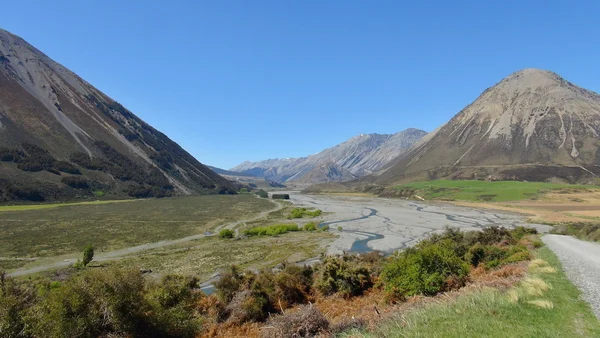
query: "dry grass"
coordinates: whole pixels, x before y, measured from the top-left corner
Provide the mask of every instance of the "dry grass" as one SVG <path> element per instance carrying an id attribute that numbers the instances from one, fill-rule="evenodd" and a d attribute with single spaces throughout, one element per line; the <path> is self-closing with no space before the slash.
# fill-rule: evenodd
<path id="1" fill-rule="evenodd" d="M 536 306 L 540 308 L 547 309 L 552 309 L 554 308 L 554 304 L 551 301 L 542 299 L 535 299 L 537 300 L 527 301 L 528 305 L 529 304 Z"/>
<path id="2" fill-rule="evenodd" d="M 534 222 L 552 223 L 588 222 L 592 219 L 600 218 L 600 190 L 590 185 L 590 189 L 584 190 L 567 190 L 542 194 L 538 200 L 526 200 L 506 202 L 487 203 L 475 202 L 451 202 L 455 204 L 473 207 L 499 210 L 519 213 L 527 215 L 529 221 Z"/>
<path id="3" fill-rule="evenodd" d="M 527 277 L 521 284 L 521 286 L 527 295 L 536 296 L 542 296 L 546 290 L 552 289 L 550 285 L 540 278 L 534 277 Z"/>

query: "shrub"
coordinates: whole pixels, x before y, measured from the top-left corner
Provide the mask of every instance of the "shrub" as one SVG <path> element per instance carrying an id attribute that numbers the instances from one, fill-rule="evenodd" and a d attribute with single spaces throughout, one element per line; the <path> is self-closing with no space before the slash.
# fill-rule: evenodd
<path id="1" fill-rule="evenodd" d="M 324 225 L 322 226 L 321 226 L 319 230 L 322 231 L 328 231 L 330 229 L 329 225 Z"/>
<path id="2" fill-rule="evenodd" d="M 91 187 L 90 186 L 87 179 L 81 177 L 73 176 L 66 176 L 61 179 L 62 183 L 76 189 L 88 189 Z"/>
<path id="3" fill-rule="evenodd" d="M 316 267 L 314 286 L 322 295 L 331 295 L 337 293 L 344 297 L 360 295 L 364 291 L 373 286 L 373 282 L 371 276 L 371 271 L 361 262 L 353 256 L 346 255 L 344 256 L 329 256 L 323 259 L 322 263 Z"/>
<path id="4" fill-rule="evenodd" d="M 262 189 L 261 189 L 256 192 L 256 193 L 259 197 L 264 198 L 268 198 L 269 196 L 267 192 Z"/>
<path id="5" fill-rule="evenodd" d="M 314 337 L 326 333 L 329 328 L 329 322 L 321 312 L 315 307 L 311 305 L 304 305 L 297 312 L 273 316 L 269 320 L 268 327 L 263 330 L 262 337 L 269 338 L 300 337 Z"/>
<path id="6" fill-rule="evenodd" d="M 343 232 L 343 230 L 342 226 L 337 226 L 337 230 L 341 232 L 342 230 Z"/>
<path id="7" fill-rule="evenodd" d="M 384 268 L 381 275 L 388 296 L 395 298 L 401 298 L 418 294 L 431 295 L 448 290 L 450 284 L 463 286 L 470 268 L 454 250 L 454 246 L 451 240 L 446 239 L 438 242 L 423 241 L 414 248 L 410 248 L 395 255 Z"/>
<path id="8" fill-rule="evenodd" d="M 149 324 L 154 336 L 171 337 L 195 337 L 201 326 L 200 320 L 194 315 L 196 304 L 202 296 L 202 293 L 196 290 L 198 282 L 197 278 L 172 275 L 166 275 L 159 284 L 152 285 L 146 293 L 145 298 L 148 303 L 152 316 Z"/>
<path id="9" fill-rule="evenodd" d="M 18 162 L 26 155 L 21 151 L 16 149 L 0 148 L 0 161 L 7 162 Z"/>
<path id="10" fill-rule="evenodd" d="M 291 264 L 284 263 L 281 271 L 273 275 L 272 282 L 273 280 L 272 292 L 266 292 L 268 295 L 273 308 L 277 308 L 281 307 L 286 308 L 295 304 L 306 302 L 310 294 L 313 281 L 313 270 L 309 267 L 302 267 Z"/>
<path id="11" fill-rule="evenodd" d="M 233 238 L 234 236 L 234 232 L 232 230 L 228 229 L 222 229 L 219 233 L 219 238 L 225 239 L 226 238 Z"/>
<path id="12" fill-rule="evenodd" d="M 58 161 L 54 164 L 54 168 L 59 171 L 75 175 L 81 175 L 81 173 L 79 169 L 70 163 L 65 161 Z"/>
<path id="13" fill-rule="evenodd" d="M 123 270 L 113 269 L 108 271 L 96 270 L 90 270 L 65 282 L 60 288 L 48 290 L 42 300 L 34 309 L 31 329 L 34 336 L 45 337 L 56 337 L 85 336 L 92 337 L 116 335 L 123 335 L 127 333 L 140 333 L 144 331 L 144 313 L 147 309 L 143 296 L 144 283 L 143 278 L 139 272 L 132 270 Z"/>
<path id="14" fill-rule="evenodd" d="M 295 219 L 302 218 L 305 216 L 313 217 L 317 217 L 321 215 L 322 211 L 318 209 L 313 211 L 309 211 L 305 208 L 293 208 L 288 217 L 288 219 Z"/>
<path id="15" fill-rule="evenodd" d="M 243 287 L 245 280 L 243 276 L 235 265 L 231 265 L 227 271 L 223 273 L 220 279 L 215 283 L 216 293 L 219 299 L 225 303 L 229 303 L 232 299 L 235 293 Z"/>
<path id="16" fill-rule="evenodd" d="M 35 294 L 34 290 L 16 282 L 0 271 L 0 334 L 3 337 L 29 337 L 29 335 L 24 333 L 27 325 L 26 320 L 26 314 L 35 299 Z"/>
<path id="17" fill-rule="evenodd" d="M 93 259 L 94 255 L 94 251 L 93 246 L 89 245 L 87 245 L 84 250 L 83 255 L 82 262 L 83 266 L 87 266 Z"/>
<path id="18" fill-rule="evenodd" d="M 290 198 L 289 194 L 273 194 L 272 197 L 272 199 L 280 199 L 289 200 Z"/>
<path id="19" fill-rule="evenodd" d="M 303 228 L 304 231 L 313 231 L 317 230 L 317 224 L 313 222 L 308 222 L 310 223 L 305 224 Z"/>
<path id="20" fill-rule="evenodd" d="M 259 321 L 263 321 L 269 315 L 265 309 L 269 304 L 267 298 L 260 294 L 256 294 L 249 290 L 242 290 L 242 291 L 235 293 L 230 303 L 226 306 L 226 310 L 229 314 L 228 323 L 235 324 L 241 324 L 246 322 Z"/>
<path id="21" fill-rule="evenodd" d="M 290 216 L 287 218 L 294 219 L 302 218 L 306 209 L 296 208 L 295 208 L 290 212 Z"/>
<path id="22" fill-rule="evenodd" d="M 538 234 L 538 233 L 537 229 L 527 227 L 519 226 L 515 228 L 511 231 L 511 233 L 512 237 L 516 240 L 522 239 L 524 237 L 528 235 L 533 235 Z"/>
<path id="23" fill-rule="evenodd" d="M 251 228 L 246 230 L 245 233 L 248 236 L 274 236 L 282 234 L 287 232 L 300 231 L 298 225 L 294 224 L 277 224 L 275 225 L 267 226 Z"/>

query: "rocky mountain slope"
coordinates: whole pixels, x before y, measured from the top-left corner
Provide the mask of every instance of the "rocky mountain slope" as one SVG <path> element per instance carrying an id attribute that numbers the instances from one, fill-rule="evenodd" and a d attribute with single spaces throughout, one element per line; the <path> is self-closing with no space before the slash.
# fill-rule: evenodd
<path id="1" fill-rule="evenodd" d="M 331 148 L 326 149 L 317 154 L 302 158 L 280 159 L 273 159 L 257 162 L 245 162 L 231 169 L 233 171 L 251 174 L 279 182 L 317 183 L 346 181 L 378 171 L 390 161 L 400 155 L 427 133 L 423 131 L 411 128 L 392 135 L 386 134 L 361 134 Z"/>
<path id="2" fill-rule="evenodd" d="M 600 95 L 572 84 L 553 72 L 534 69 L 526 69 L 512 74 L 484 92 L 471 104 L 466 107 L 448 122 L 426 136 L 410 150 L 392 162 L 380 176 L 368 178 L 376 183 L 387 184 L 413 179 L 456 178 L 545 180 L 556 177 L 571 181 L 579 181 L 593 178 L 600 173 Z"/>
<path id="3" fill-rule="evenodd" d="M 229 192 L 234 190 L 233 184 L 207 168 L 165 135 L 150 126 L 114 100 L 104 94 L 63 66 L 57 63 L 19 37 L 0 29 L 0 200 L 22 199 L 36 201 L 96 197 L 106 194 L 142 197 L 198 193 Z"/>

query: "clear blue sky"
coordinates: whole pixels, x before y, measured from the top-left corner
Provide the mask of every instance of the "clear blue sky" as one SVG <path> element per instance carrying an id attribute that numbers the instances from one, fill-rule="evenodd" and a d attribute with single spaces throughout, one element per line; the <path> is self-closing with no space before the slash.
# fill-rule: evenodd
<path id="1" fill-rule="evenodd" d="M 0 27 L 19 35 L 54 59 L 72 70 L 180 144 L 204 163 L 227 168 L 245 160 L 301 156 L 314 153 L 361 133 L 392 133 L 411 127 L 431 131 L 449 119 L 483 91 L 514 71 L 531 67 L 552 70 L 579 85 L 600 93 L 600 1 L 308 1 L 275 0 L 271 1 L 116 1 L 30 1 L 3 2 Z"/>

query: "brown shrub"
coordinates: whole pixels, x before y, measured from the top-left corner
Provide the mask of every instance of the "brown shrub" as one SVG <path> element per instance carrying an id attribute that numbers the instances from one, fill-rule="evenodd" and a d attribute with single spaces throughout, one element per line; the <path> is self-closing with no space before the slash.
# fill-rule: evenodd
<path id="1" fill-rule="evenodd" d="M 263 321 L 267 317 L 268 313 L 264 310 L 268 305 L 268 300 L 260 295 L 255 294 L 249 290 L 244 290 L 235 294 L 232 300 L 225 308 L 227 313 L 229 313 L 229 318 L 227 319 L 227 323 L 232 324 L 241 324 L 247 322 Z"/>
<path id="2" fill-rule="evenodd" d="M 262 336 L 266 338 L 309 337 L 313 337 L 326 332 L 329 328 L 329 322 L 317 308 L 311 305 L 306 305 L 301 307 L 300 307 L 298 311 L 281 315 L 273 316 L 268 320 L 268 326 L 263 329 Z"/>

